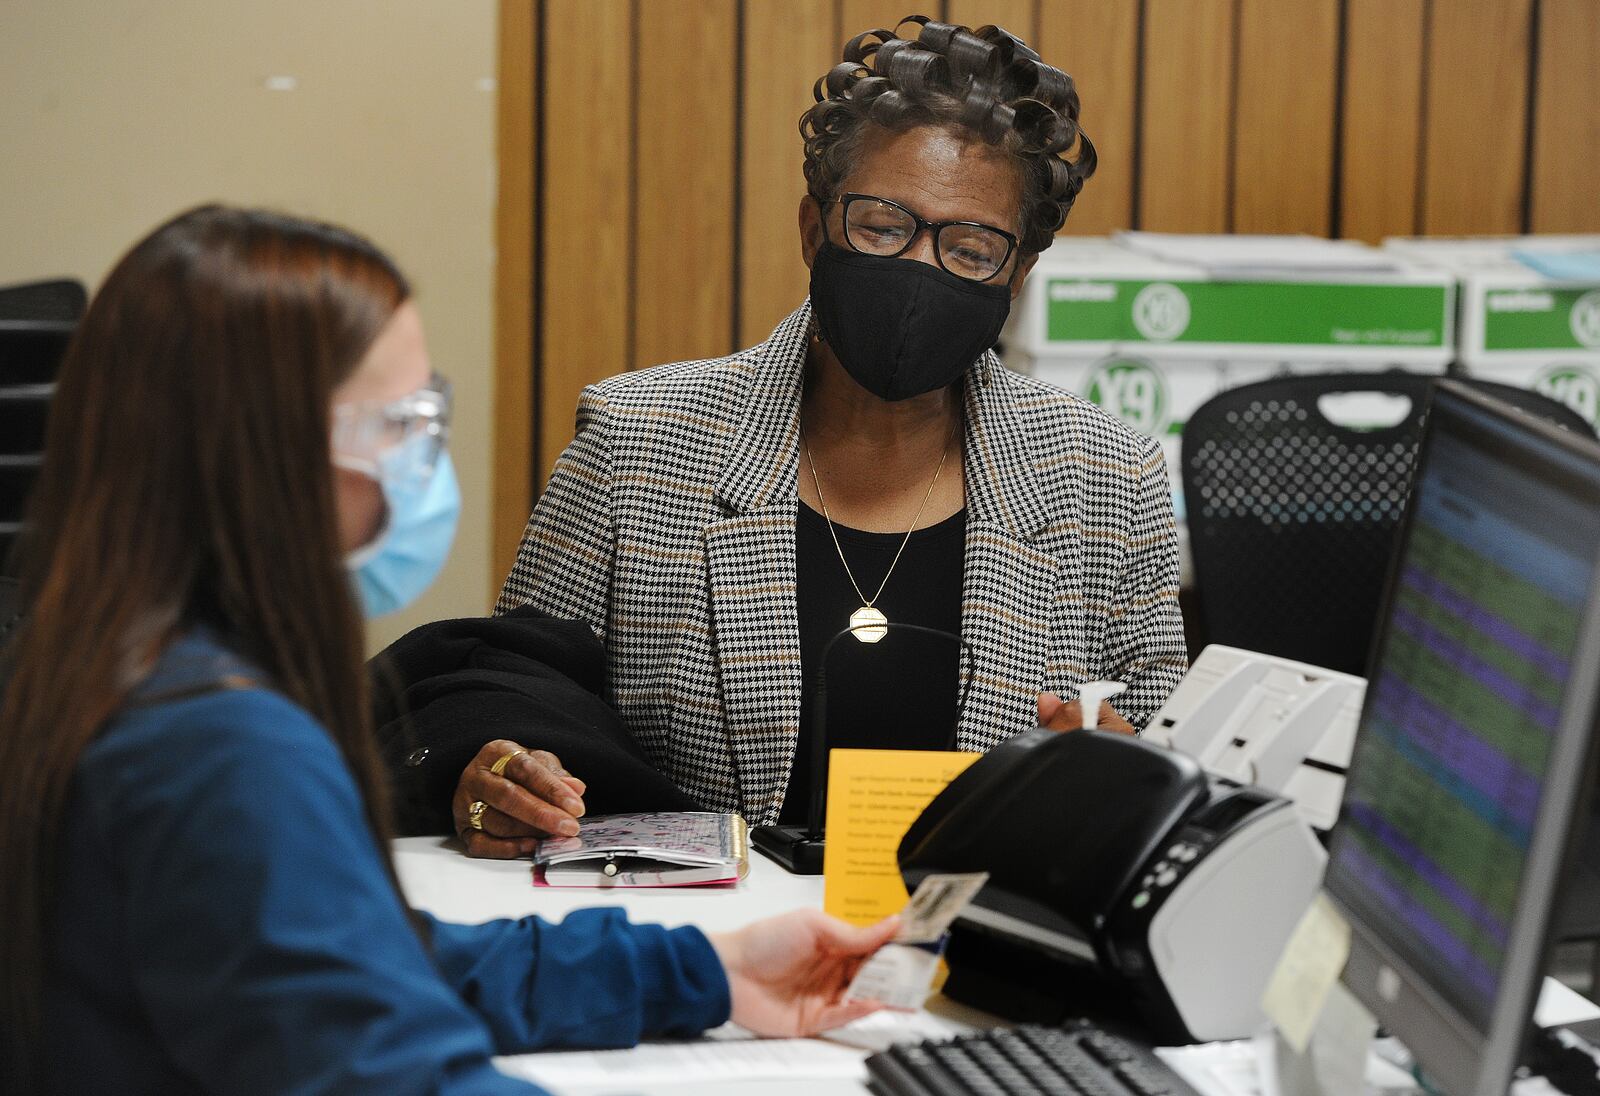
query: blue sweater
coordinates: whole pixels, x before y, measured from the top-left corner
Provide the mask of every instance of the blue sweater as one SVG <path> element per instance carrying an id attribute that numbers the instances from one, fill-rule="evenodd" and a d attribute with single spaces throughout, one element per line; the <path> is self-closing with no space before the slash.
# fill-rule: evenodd
<path id="1" fill-rule="evenodd" d="M 623 1047 L 654 1034 L 690 1035 L 727 1020 L 730 1006 L 726 978 L 710 944 L 698 930 L 631 925 L 616 911 L 582 911 L 552 925 L 534 917 L 469 926 L 426 920 L 420 937 L 386 872 L 352 776 L 326 731 L 299 707 L 264 687 L 195 693 L 193 686 L 229 673 L 260 677 L 201 633 L 172 646 L 139 696 L 83 754 L 69 795 L 46 1002 L 46 1062 L 55 1090 L 73 1093 L 527 1093 L 539 1090 L 495 1072 L 489 1056 L 558 1046 Z"/>

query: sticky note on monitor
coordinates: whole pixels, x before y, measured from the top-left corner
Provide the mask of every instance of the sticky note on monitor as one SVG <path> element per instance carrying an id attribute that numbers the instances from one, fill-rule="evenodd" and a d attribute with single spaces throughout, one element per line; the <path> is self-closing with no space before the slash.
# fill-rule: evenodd
<path id="1" fill-rule="evenodd" d="M 1262 998 L 1263 1010 L 1293 1049 L 1303 1054 L 1330 993 L 1342 973 L 1350 952 L 1351 927 L 1328 897 L 1319 892 L 1297 926 L 1282 954 Z"/>

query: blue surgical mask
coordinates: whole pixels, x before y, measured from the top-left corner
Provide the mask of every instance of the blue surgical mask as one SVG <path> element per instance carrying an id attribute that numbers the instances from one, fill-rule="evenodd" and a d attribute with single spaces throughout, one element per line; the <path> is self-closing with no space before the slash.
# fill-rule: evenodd
<path id="1" fill-rule="evenodd" d="M 394 612 L 413 602 L 435 579 L 447 559 L 457 524 L 461 502 L 459 488 L 448 451 L 438 451 L 428 463 L 432 467 L 419 467 L 406 451 L 412 448 L 408 443 L 379 461 L 376 469 L 360 469 L 378 480 L 387 508 L 386 523 L 376 539 L 347 556 L 346 563 L 356 585 L 365 615 L 370 618 Z"/>

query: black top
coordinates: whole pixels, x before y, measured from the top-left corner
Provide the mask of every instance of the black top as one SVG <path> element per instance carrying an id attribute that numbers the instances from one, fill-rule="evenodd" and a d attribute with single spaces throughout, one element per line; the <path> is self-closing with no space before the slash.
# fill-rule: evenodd
<path id="1" fill-rule="evenodd" d="M 830 747 L 952 749 L 960 682 L 959 643 L 954 639 L 891 630 L 878 644 L 864 644 L 848 636 L 835 643 L 827 665 L 827 739 Z M 817 667 L 824 647 L 863 603 L 841 562 L 824 517 L 801 502 L 797 522 L 797 596 L 803 680 L 799 744 L 780 819 L 786 825 L 806 822 L 811 785 L 813 694 Z M 937 524 L 913 533 L 876 606 L 891 623 L 908 623 L 960 634 L 965 530 L 965 510 Z M 835 524 L 838 540 L 856 580 L 869 598 L 877 591 L 905 535 L 861 532 Z"/>

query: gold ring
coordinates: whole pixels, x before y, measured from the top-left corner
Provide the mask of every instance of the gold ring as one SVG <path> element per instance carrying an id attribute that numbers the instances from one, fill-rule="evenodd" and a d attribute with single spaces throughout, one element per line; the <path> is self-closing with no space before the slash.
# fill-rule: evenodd
<path id="1" fill-rule="evenodd" d="M 478 800 L 470 804 L 468 811 L 468 824 L 473 830 L 484 831 L 483 816 L 487 806 L 484 801 Z"/>
<path id="2" fill-rule="evenodd" d="M 517 756 L 527 753 L 529 751 L 519 748 L 505 754 L 492 765 L 489 771 L 493 774 L 499 776 L 503 775 L 505 769 L 511 760 Z"/>

